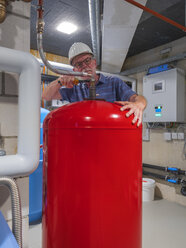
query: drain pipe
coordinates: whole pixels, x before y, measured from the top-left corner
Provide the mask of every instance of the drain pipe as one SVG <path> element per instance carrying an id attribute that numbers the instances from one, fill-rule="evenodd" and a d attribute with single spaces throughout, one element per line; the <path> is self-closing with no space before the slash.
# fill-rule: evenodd
<path id="1" fill-rule="evenodd" d="M 95 57 L 97 62 L 97 65 L 100 65 L 100 1 L 98 0 L 88 0 L 89 13 L 90 27 L 91 31 L 91 35 L 93 51 Z"/>
<path id="2" fill-rule="evenodd" d="M 39 143 L 40 131 L 40 66 L 37 60 L 29 53 L 24 52 L 6 48 L 0 46 L 0 71 L 6 71 L 11 72 L 19 74 L 19 87 L 18 110 L 18 152 L 16 155 L 12 155 L 0 156 L 0 176 L 24 176 L 29 174 L 34 171 L 37 167 L 39 163 L 39 149 L 40 141 Z"/>
<path id="3" fill-rule="evenodd" d="M 166 167 L 154 165 L 148 164 L 143 163 L 143 167 L 146 168 L 154 169 L 163 171 L 168 172 L 174 173 L 180 175 L 186 175 L 186 171 L 180 169 L 175 167 Z"/>
<path id="4" fill-rule="evenodd" d="M 164 180 L 170 183 L 177 184 L 181 184 L 181 189 L 180 191 L 182 195 L 186 196 L 186 180 L 182 179 L 178 177 L 171 177 L 167 175 L 163 176 L 165 175 L 155 174 L 157 173 L 148 172 L 143 170 L 143 175 L 152 176 L 152 177 Z"/>
<path id="5" fill-rule="evenodd" d="M 22 248 L 22 221 L 21 208 L 21 204 L 19 192 L 18 187 L 16 183 L 12 178 L 4 177 L 0 177 L 0 185 L 6 186 L 9 190 L 11 195 L 11 199 L 12 215 L 12 232 L 14 235 L 20 248 Z"/>

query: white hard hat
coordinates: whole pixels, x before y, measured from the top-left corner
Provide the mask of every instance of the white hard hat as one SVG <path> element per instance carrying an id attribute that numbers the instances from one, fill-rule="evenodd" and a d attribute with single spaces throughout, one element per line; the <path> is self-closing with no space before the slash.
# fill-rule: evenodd
<path id="1" fill-rule="evenodd" d="M 84 53 L 88 53 L 93 55 L 93 53 L 89 46 L 81 42 L 76 42 L 78 43 L 75 43 L 70 47 L 68 55 L 70 63 L 71 64 L 74 57 L 78 56 L 79 55 Z"/>

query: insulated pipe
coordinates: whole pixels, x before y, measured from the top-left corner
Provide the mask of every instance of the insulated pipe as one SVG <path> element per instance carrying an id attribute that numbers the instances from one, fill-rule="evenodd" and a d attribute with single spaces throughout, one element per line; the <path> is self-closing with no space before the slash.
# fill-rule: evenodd
<path id="1" fill-rule="evenodd" d="M 143 164 L 143 165 L 144 168 L 148 168 L 160 170 L 162 171 L 175 173 L 177 174 L 186 175 L 186 171 L 180 169 L 175 167 L 166 167 L 154 165 L 147 164 Z"/>
<path id="2" fill-rule="evenodd" d="M 182 179 L 181 179 L 178 177 L 171 177 L 167 175 L 163 176 L 165 175 L 155 174 L 157 173 L 148 172 L 143 170 L 143 174 L 146 175 L 147 175 L 160 179 L 162 179 L 168 182 L 175 184 L 186 184 L 186 181 Z"/>
<path id="3" fill-rule="evenodd" d="M 176 177 L 170 178 L 172 177 L 165 175 L 167 176 L 160 175 L 155 173 L 149 172 L 143 170 L 143 175 L 151 176 L 156 178 L 164 180 L 170 183 L 177 184 L 181 184 L 181 186 L 182 186 L 180 191 L 182 195 L 186 196 L 186 180 Z"/>
<path id="4" fill-rule="evenodd" d="M 27 175 L 34 171 L 37 167 L 39 163 L 39 149 L 40 141 L 39 143 L 40 121 L 40 66 L 37 60 L 29 53 L 24 52 L 6 48 L 0 46 L 0 70 L 12 72 L 20 74 L 19 81 L 18 117 L 18 153 L 15 155 L 9 155 L 0 157 L 0 176 L 22 176 Z"/>
<path id="5" fill-rule="evenodd" d="M 186 32 L 186 27 L 162 15 L 150 9 L 145 6 L 144 6 L 137 2 L 133 0 L 124 0 L 127 2 L 139 8 L 140 8 L 149 13 L 166 22 L 180 29 L 185 32 Z"/>
<path id="6" fill-rule="evenodd" d="M 94 54 L 97 62 L 97 65 L 100 65 L 100 5 L 99 0 L 88 0 L 89 13 L 90 27 L 91 31 L 91 35 L 93 51 Z"/>
<path id="7" fill-rule="evenodd" d="M 7 177 L 1 177 L 0 180 L 0 185 L 6 186 L 9 190 L 11 195 L 12 219 L 12 231 L 15 237 L 20 248 L 22 248 L 22 221 L 21 208 L 21 204 L 19 192 L 18 187 L 15 181 L 15 180 L 12 179 Z"/>
<path id="8" fill-rule="evenodd" d="M 147 172 L 143 170 L 143 175 L 146 175 L 154 177 L 160 179 L 165 180 L 165 178 L 166 176 L 161 175 L 149 172 Z"/>

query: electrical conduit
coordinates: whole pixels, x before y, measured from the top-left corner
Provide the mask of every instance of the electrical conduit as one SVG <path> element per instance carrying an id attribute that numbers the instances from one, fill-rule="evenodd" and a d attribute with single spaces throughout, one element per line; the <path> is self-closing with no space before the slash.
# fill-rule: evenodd
<path id="1" fill-rule="evenodd" d="M 8 187 L 9 190 L 11 194 L 12 218 L 12 231 L 15 237 L 20 248 L 22 248 L 22 220 L 21 209 L 21 205 L 19 193 L 18 187 L 15 181 L 15 180 L 12 179 L 7 177 L 1 177 L 0 180 L 0 185 L 4 185 L 4 186 Z"/>

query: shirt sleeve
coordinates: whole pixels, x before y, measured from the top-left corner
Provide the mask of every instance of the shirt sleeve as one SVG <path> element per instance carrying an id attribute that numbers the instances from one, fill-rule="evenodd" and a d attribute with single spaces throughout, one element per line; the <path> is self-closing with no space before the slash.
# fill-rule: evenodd
<path id="1" fill-rule="evenodd" d="M 117 78 L 116 83 L 116 91 L 117 101 L 129 101 L 129 100 L 132 95 L 137 95 L 137 93 L 132 90 L 124 81 L 119 78 Z"/>

